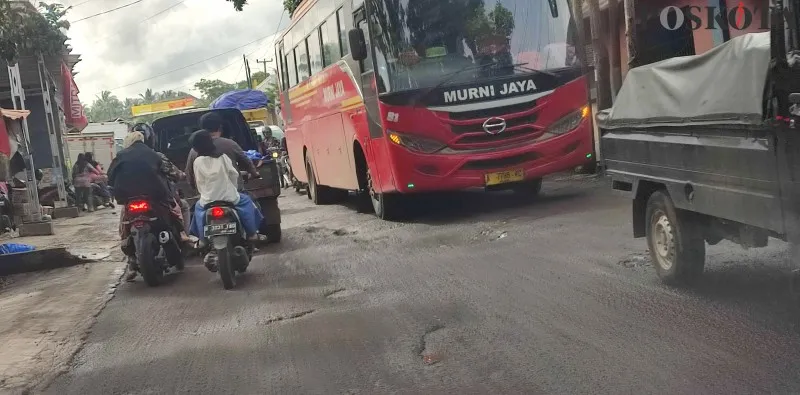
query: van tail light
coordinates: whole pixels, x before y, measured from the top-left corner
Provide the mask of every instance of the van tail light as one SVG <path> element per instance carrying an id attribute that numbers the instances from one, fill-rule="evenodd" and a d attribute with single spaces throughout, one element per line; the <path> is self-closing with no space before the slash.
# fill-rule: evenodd
<path id="1" fill-rule="evenodd" d="M 128 213 L 135 214 L 141 214 L 146 213 L 150 211 L 150 206 L 149 201 L 139 200 L 137 201 L 133 201 L 128 203 L 126 209 Z"/>
<path id="2" fill-rule="evenodd" d="M 225 212 L 223 208 L 219 207 L 212 207 L 210 210 L 210 214 L 211 218 L 218 219 L 222 218 L 224 216 Z"/>

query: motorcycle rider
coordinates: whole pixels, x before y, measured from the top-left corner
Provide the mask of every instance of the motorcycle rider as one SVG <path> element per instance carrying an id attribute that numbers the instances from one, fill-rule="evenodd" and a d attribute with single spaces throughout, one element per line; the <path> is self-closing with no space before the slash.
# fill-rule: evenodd
<path id="1" fill-rule="evenodd" d="M 239 144 L 230 139 L 222 137 L 223 127 L 223 121 L 220 115 L 214 112 L 210 112 L 200 117 L 200 127 L 204 130 L 208 131 L 212 136 L 214 145 L 219 153 L 227 155 L 237 169 L 247 171 L 252 177 L 257 178 L 261 176 L 252 161 L 248 158 Z M 193 164 L 198 155 L 194 148 L 190 150 L 187 161 L 185 173 L 190 184 L 195 185 Z"/>
<path id="2" fill-rule="evenodd" d="M 189 241 L 188 236 L 184 230 L 184 225 L 180 205 L 176 202 L 170 182 L 176 182 L 183 178 L 183 173 L 161 153 L 155 151 L 155 135 L 150 127 L 145 124 L 136 124 L 125 138 L 124 147 L 113 160 L 108 171 L 109 182 L 113 189 L 114 196 L 118 203 L 125 207 L 129 199 L 139 196 L 147 196 L 151 201 L 154 210 L 161 215 L 168 216 L 176 228 L 180 230 L 180 237 L 182 241 Z M 124 224 L 125 209 L 121 209 L 119 232 L 122 242 L 121 247 L 128 260 L 128 273 L 125 281 L 133 281 L 137 276 L 135 251 L 129 238 L 130 228 Z"/>
<path id="3" fill-rule="evenodd" d="M 258 228 L 263 216 L 250 197 L 246 194 L 239 192 L 237 187 L 239 172 L 233 164 L 229 157 L 218 151 L 210 132 L 204 130 L 200 130 L 193 133 L 190 139 L 190 144 L 198 154 L 193 167 L 193 187 L 198 190 L 200 197 L 195 206 L 194 217 L 192 224 L 192 234 L 202 239 L 204 236 L 203 232 L 206 207 L 210 202 L 221 201 L 228 202 L 234 205 L 237 211 L 248 240 L 253 241 L 258 239 Z M 212 249 L 203 261 L 209 270 L 216 271 L 216 258 Z"/>

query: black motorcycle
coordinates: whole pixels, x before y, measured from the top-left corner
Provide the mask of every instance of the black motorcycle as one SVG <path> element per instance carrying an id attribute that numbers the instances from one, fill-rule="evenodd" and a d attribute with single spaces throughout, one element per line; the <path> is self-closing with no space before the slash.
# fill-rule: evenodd
<path id="1" fill-rule="evenodd" d="M 205 208 L 203 227 L 203 239 L 200 245 L 201 249 L 206 250 L 205 264 L 209 270 L 218 272 L 225 289 L 233 289 L 236 284 L 236 273 L 245 273 L 252 258 L 254 250 L 251 242 L 247 240 L 246 232 L 234 204 L 222 201 L 215 201 L 207 204 Z M 245 184 L 250 178 L 247 172 L 239 172 Z M 254 201 L 254 202 L 260 211 L 258 203 Z"/>
<path id="2" fill-rule="evenodd" d="M 184 259 L 179 240 L 180 229 L 176 229 L 170 218 L 170 213 L 160 213 L 151 203 L 147 197 L 138 197 L 131 200 L 126 204 L 123 225 L 130 227 L 130 239 L 127 244 L 129 248 L 135 248 L 136 264 L 136 269 L 142 276 L 147 285 L 153 287 L 160 285 L 163 281 L 165 275 L 173 269 L 184 270 Z"/>

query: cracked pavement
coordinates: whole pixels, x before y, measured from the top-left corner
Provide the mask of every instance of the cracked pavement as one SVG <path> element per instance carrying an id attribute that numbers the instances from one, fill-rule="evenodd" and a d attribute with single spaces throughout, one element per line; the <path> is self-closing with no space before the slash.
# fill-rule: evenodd
<path id="1" fill-rule="evenodd" d="M 46 392 L 56 394 L 193 393 L 225 394 L 544 393 L 800 393 L 798 312 L 789 299 L 785 245 L 775 241 L 766 249 L 745 251 L 727 242 L 710 248 L 706 276 L 694 289 L 673 289 L 660 284 L 649 261 L 644 240 L 631 239 L 630 202 L 613 195 L 604 181 L 580 176 L 546 181 L 542 198 L 525 202 L 507 193 L 458 193 L 410 200 L 411 220 L 403 223 L 383 222 L 345 206 L 316 206 L 291 191 L 279 200 L 284 217 L 284 242 L 261 250 L 235 291 L 223 291 L 219 278 L 194 261 L 163 288 L 149 289 L 143 283 L 123 284 L 101 314 L 68 372 L 57 379 Z"/>

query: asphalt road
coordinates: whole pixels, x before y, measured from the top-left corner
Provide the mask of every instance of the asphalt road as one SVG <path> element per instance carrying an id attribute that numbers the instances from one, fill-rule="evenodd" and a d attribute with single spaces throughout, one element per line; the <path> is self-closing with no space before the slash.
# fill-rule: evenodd
<path id="1" fill-rule="evenodd" d="M 72 367 L 47 389 L 52 394 L 139 394 L 160 393 L 247 394 L 594 393 L 671 394 L 800 393 L 800 314 L 789 301 L 785 245 L 776 242 L 766 249 L 746 251 L 726 242 L 710 248 L 706 276 L 695 289 L 672 289 L 660 284 L 647 258 L 645 241 L 631 239 L 629 202 L 611 194 L 603 181 L 563 179 L 546 182 L 543 197 L 525 203 L 506 193 L 457 193 L 413 201 L 409 223 L 387 223 L 342 206 L 315 206 L 292 191 L 280 200 L 284 218 L 284 243 L 263 249 L 236 290 L 224 291 L 217 276 L 195 263 L 164 287 L 149 290 L 143 283 L 123 284 L 102 313 Z"/>

